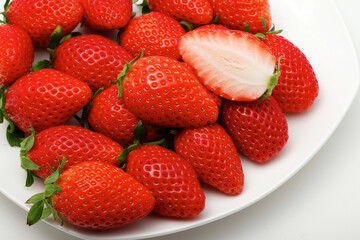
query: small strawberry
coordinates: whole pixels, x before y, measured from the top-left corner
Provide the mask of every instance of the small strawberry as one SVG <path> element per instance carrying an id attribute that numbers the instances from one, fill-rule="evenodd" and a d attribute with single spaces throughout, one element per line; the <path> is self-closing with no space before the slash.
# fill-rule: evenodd
<path id="1" fill-rule="evenodd" d="M 123 145 L 127 145 L 134 142 L 134 130 L 136 126 L 140 120 L 129 110 L 125 106 L 123 98 L 118 98 L 118 87 L 115 85 L 113 85 L 99 94 L 99 95 L 94 98 L 91 104 L 91 107 L 88 116 L 88 121 L 92 129 L 97 132 L 101 133 L 110 138 Z M 147 135 L 145 141 L 152 141 L 160 139 L 161 135 L 157 134 L 150 125 L 147 125 Z"/>
<path id="2" fill-rule="evenodd" d="M 214 12 L 214 16 L 219 16 L 219 20 L 218 23 L 227 27 L 231 29 L 242 30 L 249 28 L 250 32 L 253 33 L 263 32 L 264 30 L 262 19 L 266 21 L 265 27 L 265 31 L 269 30 L 272 24 L 272 20 L 271 16 L 270 7 L 268 0 L 231 0 L 227 1 L 209 0 Z"/>
<path id="3" fill-rule="evenodd" d="M 160 215 L 172 217 L 191 217 L 196 216 L 201 213 L 205 206 L 205 196 L 201 188 L 194 170 L 190 164 L 179 155 L 170 150 L 159 146 L 147 145 L 138 148 L 130 152 L 127 158 L 126 172 L 132 176 L 146 187 L 156 198 L 154 211 Z"/>
<path id="4" fill-rule="evenodd" d="M 281 74 L 278 80 L 278 84 L 273 90 L 272 96 L 277 100 L 283 112 L 299 112 L 308 109 L 313 103 L 318 96 L 319 88 L 318 82 L 314 71 L 310 63 L 304 53 L 300 49 L 287 39 L 281 35 L 269 34 L 265 34 L 264 42 L 278 59 L 282 55 L 280 67 Z"/>
<path id="5" fill-rule="evenodd" d="M 213 18 L 213 11 L 209 1 L 207 0 L 192 0 L 188 1 L 166 0 L 148 0 L 148 5 L 151 10 L 157 12 L 161 12 L 167 15 L 172 17 L 178 21 L 185 21 L 195 25 L 203 25 L 207 24 L 211 22 Z"/>
<path id="6" fill-rule="evenodd" d="M 10 4 L 5 14 L 9 23 L 16 25 L 24 29 L 30 36 L 35 46 L 42 47 L 44 48 L 49 46 L 49 41 L 51 35 L 58 25 L 61 25 L 64 36 L 68 34 L 80 23 L 83 16 L 83 10 L 80 4 L 79 0 L 13 0 Z"/>
<path id="7" fill-rule="evenodd" d="M 30 72 L 34 57 L 34 48 L 31 40 L 29 35 L 25 31 L 18 27 L 14 25 L 0 25 L 0 86 L 6 85 L 10 85 L 16 80 L 22 76 Z"/>
<path id="8" fill-rule="evenodd" d="M 185 31 L 177 21 L 168 16 L 158 12 L 153 12 L 148 14 L 139 16 L 132 19 L 126 27 L 120 32 L 119 39 L 119 44 L 125 48 L 129 52 L 133 55 L 139 55 L 143 52 L 144 56 L 148 56 L 157 55 L 170 57 L 176 59 L 180 59 L 178 47 L 179 38 L 186 33 Z"/>
<path id="9" fill-rule="evenodd" d="M 267 46 L 253 35 L 245 32 L 225 30 L 217 29 L 219 30 L 196 30 L 189 32 L 181 38 L 179 46 L 180 53 L 184 61 L 194 68 L 199 79 L 207 88 L 216 94 L 227 99 L 238 101 L 251 101 L 259 98 L 269 96 L 272 90 L 277 83 L 279 73 L 276 68 L 276 59 L 272 54 Z"/>
<path id="10" fill-rule="evenodd" d="M 288 138 L 288 126 L 287 121 L 278 104 L 274 98 L 271 96 L 263 101 L 242 102 L 224 101 L 223 102 L 219 118 L 223 127 L 229 134 L 238 150 L 253 160 L 262 163 L 268 161 L 281 151 L 287 142 Z"/>
<path id="11" fill-rule="evenodd" d="M 125 62 L 130 62 L 133 58 L 127 51 L 120 46 L 109 39 L 99 35 L 86 35 L 82 36 L 77 36 L 63 42 L 56 50 L 53 62 L 53 68 L 68 74 L 88 84 L 93 92 L 100 88 L 106 88 L 110 86 L 112 81 L 116 80 L 117 76 L 122 70 Z"/>
<path id="12" fill-rule="evenodd" d="M 27 222 L 30 226 L 42 219 L 46 218 L 52 214 L 55 220 L 59 217 L 76 226 L 91 230 L 107 230 L 121 227 L 134 221 L 143 218 L 151 212 L 154 206 L 154 197 L 146 188 L 121 169 L 112 165 L 102 162 L 89 161 L 80 163 L 72 167 L 61 173 L 61 167 L 64 163 L 64 160 L 58 169 L 45 180 L 45 193 L 36 194 L 27 201 L 28 204 L 33 204 L 28 214 Z"/>
<path id="13" fill-rule="evenodd" d="M 22 148 L 21 156 L 26 161 L 30 160 L 40 168 L 32 172 L 44 179 L 51 175 L 54 169 L 58 169 L 58 158 L 66 157 L 66 163 L 62 170 L 65 170 L 83 161 L 99 161 L 108 163 L 116 166 L 120 163 L 116 160 L 123 149 L 119 144 L 106 137 L 101 134 L 77 126 L 67 125 L 62 125 L 46 129 L 33 136 L 33 135 L 28 138 L 34 138 L 32 147 L 26 146 L 27 149 Z"/>
<path id="14" fill-rule="evenodd" d="M 125 26 L 130 20 L 132 13 L 132 0 L 80 0 L 82 6 L 84 10 L 84 16 L 81 22 L 86 26 L 97 31 L 103 31 L 121 28 Z"/>
<path id="15" fill-rule="evenodd" d="M 30 125 L 38 132 L 48 128 L 66 123 L 71 118 L 89 102 L 91 97 L 91 90 L 87 85 L 79 80 L 68 75 L 52 69 L 45 69 L 33 72 L 18 79 L 8 90 L 5 97 L 5 109 L 9 119 L 20 129 L 24 132 L 30 133 Z"/>
<path id="16" fill-rule="evenodd" d="M 225 193 L 231 195 L 237 195 L 243 190 L 244 176 L 240 159 L 233 141 L 223 128 L 219 124 L 215 123 L 214 124 L 198 128 L 193 128 L 181 129 L 175 136 L 174 143 L 175 151 L 193 166 L 199 179 Z"/>

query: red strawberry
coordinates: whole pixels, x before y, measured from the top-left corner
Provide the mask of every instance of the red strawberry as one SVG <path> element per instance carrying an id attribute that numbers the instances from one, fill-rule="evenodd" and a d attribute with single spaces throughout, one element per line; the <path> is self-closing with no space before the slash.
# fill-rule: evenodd
<path id="1" fill-rule="evenodd" d="M 231 29 L 241 30 L 245 30 L 247 24 L 251 33 L 256 33 L 264 31 L 264 27 L 261 18 L 266 21 L 265 31 L 269 30 L 272 24 L 272 20 L 271 16 L 270 7 L 268 0 L 231 0 L 227 1 L 209 0 L 212 6 L 214 12 L 214 16 L 219 16 L 219 20 L 218 23 L 227 27 Z"/>
<path id="2" fill-rule="evenodd" d="M 34 144 L 28 152 L 23 155 L 41 168 L 32 172 L 44 179 L 52 174 L 54 168 L 58 168 L 58 158 L 66 157 L 66 163 L 63 170 L 67 169 L 83 161 L 99 161 L 108 163 L 117 166 L 120 162 L 116 160 L 123 149 L 119 144 L 100 134 L 77 126 L 67 125 L 61 125 L 44 130 L 34 136 Z"/>
<path id="3" fill-rule="evenodd" d="M 218 109 L 215 103 L 209 96 L 204 88 L 192 72 L 184 67 L 176 60 L 169 58 L 158 56 L 140 58 L 136 61 L 130 69 L 124 80 L 123 87 L 123 96 L 126 107 L 136 115 L 140 119 L 150 124 L 157 126 L 178 128 L 196 126 L 203 126 L 217 121 Z"/>
<path id="4" fill-rule="evenodd" d="M 198 25 L 202 25 L 207 24 L 212 21 L 213 17 L 213 11 L 209 1 L 207 0 L 194 0 L 188 1 L 166 0 L 148 0 L 148 5 L 152 11 L 161 12 L 172 17 L 178 21 L 186 21 L 193 24 Z"/>
<path id="5" fill-rule="evenodd" d="M 30 125 L 38 132 L 53 126 L 64 124 L 89 102 L 91 97 L 91 89 L 84 83 L 68 75 L 52 69 L 43 69 L 24 76 L 18 79 L 9 89 L 6 94 L 5 103 L 5 109 L 10 120 L 19 128 L 26 133 L 30 133 Z"/>
<path id="6" fill-rule="evenodd" d="M 125 26 L 130 20 L 132 12 L 132 0 L 80 0 L 84 10 L 84 16 L 82 22 L 86 26 L 94 30 L 103 31 L 121 28 Z"/>
<path id="7" fill-rule="evenodd" d="M 0 86 L 5 85 L 10 85 L 16 80 L 22 76 L 30 72 L 34 57 L 34 48 L 31 41 L 30 37 L 25 31 L 18 27 L 14 25 L 0 25 Z"/>
<path id="8" fill-rule="evenodd" d="M 233 141 L 223 128 L 219 124 L 215 123 L 214 124 L 198 128 L 189 128 L 180 130 L 175 136 L 174 143 L 175 151 L 193 166 L 199 179 L 227 194 L 232 195 L 237 195 L 243 190 L 244 176 L 240 159 Z"/>
<path id="9" fill-rule="evenodd" d="M 106 163 L 89 161 L 80 163 L 63 172 L 58 179 L 51 176 L 45 180 L 47 192 L 42 194 L 36 194 L 26 202 L 33 205 L 28 214 L 27 223 L 31 225 L 42 219 L 47 217 L 52 213 L 54 218 L 59 217 L 76 226 L 91 230 L 105 230 L 117 228 L 142 218 L 149 214 L 152 210 L 154 206 L 154 197 L 146 188 L 121 169 Z"/>
<path id="10" fill-rule="evenodd" d="M 102 87 L 105 88 L 109 87 L 111 82 L 116 80 L 118 75 L 122 70 L 125 62 L 130 62 L 133 58 L 127 51 L 109 39 L 99 35 L 86 35 L 74 37 L 64 42 L 57 48 L 53 64 L 54 68 L 60 71 L 68 74 L 88 84 L 93 92 Z"/>
<path id="11" fill-rule="evenodd" d="M 63 36 L 68 34 L 80 23 L 83 16 L 83 10 L 78 0 L 13 0 L 10 4 L 7 10 L 6 15 L 9 23 L 19 26 L 28 32 L 34 44 L 39 47 L 48 47 L 49 45 L 50 36 L 58 25 L 61 25 Z"/>
<path id="12" fill-rule="evenodd" d="M 130 152 L 127 159 L 126 172 L 128 173 L 150 190 L 156 199 L 154 211 L 161 215 L 173 217 L 192 217 L 198 215 L 204 209 L 205 203 L 205 196 L 198 181 L 194 170 L 189 163 L 177 154 L 170 150 L 159 146 L 146 145 Z"/>
<path id="13" fill-rule="evenodd" d="M 314 71 L 310 63 L 303 52 L 296 46 L 283 36 L 271 34 L 266 34 L 266 38 L 264 42 L 270 49 L 274 55 L 278 58 L 282 55 L 280 67 L 281 74 L 278 80 L 278 84 L 274 89 L 272 95 L 277 101 L 284 112 L 297 112 L 305 110 L 309 108 L 317 97 L 318 96 L 319 88 L 318 82 Z"/>
<path id="14" fill-rule="evenodd" d="M 224 101 L 221 110 L 219 117 L 222 125 L 232 138 L 238 150 L 253 160 L 261 163 L 269 160 L 281 151 L 287 142 L 288 138 L 288 128 L 287 121 L 279 106 L 274 98 L 271 95 L 269 98 L 263 101 L 242 102 Z"/>
<path id="15" fill-rule="evenodd" d="M 144 56 L 158 55 L 170 57 L 176 59 L 180 59 L 178 47 L 179 38 L 186 32 L 178 22 L 170 17 L 158 12 L 153 12 L 148 14 L 137 17 L 131 20 L 127 26 L 121 32 L 119 38 L 119 44 L 132 54 L 135 55 L 140 55 L 143 49 Z"/>
<path id="16" fill-rule="evenodd" d="M 130 144 L 134 142 L 134 129 L 140 120 L 132 113 L 125 106 L 123 98 L 118 98 L 118 88 L 115 84 L 101 93 L 93 99 L 91 108 L 88 116 L 88 120 L 91 128 L 100 133 L 101 133 L 123 145 Z M 147 137 L 144 141 L 154 141 L 162 137 L 154 131 L 150 125 L 147 125 Z"/>
<path id="17" fill-rule="evenodd" d="M 263 95 L 270 95 L 272 89 L 277 83 L 278 72 L 276 70 L 276 59 L 272 54 L 266 45 L 254 36 L 246 32 L 225 30 L 195 30 L 188 33 L 181 38 L 179 46 L 180 52 L 184 61 L 191 65 L 195 70 L 199 79 L 205 86 L 216 94 L 227 99 L 238 101 L 249 101 L 257 99 Z"/>

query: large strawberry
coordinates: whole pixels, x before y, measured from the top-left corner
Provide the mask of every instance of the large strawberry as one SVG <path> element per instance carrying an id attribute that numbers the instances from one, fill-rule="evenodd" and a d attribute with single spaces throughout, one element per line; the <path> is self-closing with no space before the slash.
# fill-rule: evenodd
<path id="1" fill-rule="evenodd" d="M 189 69 L 185 68 L 176 60 L 170 58 L 158 56 L 140 58 L 131 67 L 127 67 L 128 72 L 123 80 L 123 89 L 122 93 L 126 107 L 136 115 L 140 119 L 150 124 L 157 126 L 178 128 L 203 126 L 217 121 L 218 108 L 197 78 Z"/>
<path id="2" fill-rule="evenodd" d="M 140 121 L 130 110 L 126 108 L 123 98 L 118 98 L 118 89 L 117 85 L 113 85 L 107 89 L 102 92 L 92 100 L 90 110 L 88 116 L 88 121 L 92 129 L 107 136 L 112 139 L 123 145 L 127 145 L 134 142 L 134 130 L 136 126 Z M 154 141 L 162 137 L 154 131 L 150 125 L 147 125 L 147 136 L 145 141 Z"/>
<path id="3" fill-rule="evenodd" d="M 244 178 L 241 161 L 236 148 L 231 138 L 219 124 L 215 123 L 214 124 L 198 128 L 193 128 L 181 129 L 175 136 L 174 142 L 175 152 L 179 154 L 193 166 L 199 179 L 227 194 L 232 195 L 237 195 L 243 190 Z"/>
<path id="4" fill-rule="evenodd" d="M 121 32 L 119 36 L 119 44 L 132 54 L 135 55 L 139 55 L 143 52 L 144 56 L 148 56 L 157 55 L 170 57 L 176 59 L 180 59 L 180 56 L 178 48 L 179 38 L 186 33 L 185 32 L 181 25 L 174 19 L 168 16 L 158 12 L 153 12 L 148 14 L 139 16 L 131 20 L 127 26 Z"/>
<path id="5" fill-rule="evenodd" d="M 131 151 L 127 158 L 126 171 L 128 173 L 150 190 L 156 199 L 154 211 L 161 215 L 173 217 L 191 217 L 196 216 L 201 213 L 205 206 L 205 196 L 201 188 L 194 170 L 190 164 L 179 155 L 168 149 L 159 146 L 147 145 Z"/>
<path id="6" fill-rule="evenodd" d="M 219 19 L 218 23 L 227 27 L 231 29 L 242 30 L 248 29 L 252 33 L 264 32 L 264 28 L 263 21 L 266 21 L 265 27 L 265 31 L 269 30 L 272 24 L 272 20 L 271 16 L 270 7 L 268 0 L 231 0 L 227 1 L 209 0 L 212 6 L 214 12 L 214 16 L 219 16 Z"/>
<path id="7" fill-rule="evenodd" d="M 178 21 L 186 21 L 195 25 L 202 25 L 207 24 L 212 21 L 213 17 L 213 11 L 209 1 L 207 0 L 194 0 L 188 1 L 166 0 L 148 0 L 148 4 L 151 10 L 154 11 L 161 12 L 172 17 Z"/>
<path id="8" fill-rule="evenodd" d="M 223 102 L 219 118 L 223 127 L 229 134 L 238 150 L 253 160 L 262 163 L 268 161 L 281 151 L 287 142 L 288 138 L 288 126 L 287 121 L 276 100 L 271 96 L 263 101 L 258 100 L 249 102 L 236 102 L 227 100 Z"/>
<path id="9" fill-rule="evenodd" d="M 28 204 L 33 204 L 28 214 L 27 223 L 31 225 L 42 219 L 46 218 L 52 214 L 55 219 L 59 218 L 63 219 L 72 224 L 82 228 L 93 230 L 106 230 L 121 227 L 136 220 L 143 218 L 151 212 L 154 206 L 155 201 L 153 195 L 142 185 L 121 169 L 112 165 L 101 162 L 88 161 L 80 163 L 65 171 L 60 174 L 61 167 L 45 180 L 46 189 L 45 193 L 36 194 L 27 201 Z"/>
<path id="10" fill-rule="evenodd" d="M 277 101 L 284 112 L 297 112 L 305 110 L 309 108 L 317 97 L 318 96 L 319 88 L 318 82 L 314 71 L 310 63 L 304 53 L 300 49 L 287 39 L 281 35 L 269 34 L 265 34 L 264 42 L 270 49 L 274 55 L 278 58 L 282 55 L 280 67 L 281 74 L 278 80 L 278 84 L 274 89 L 272 95 Z"/>
<path id="11" fill-rule="evenodd" d="M 32 141 L 34 145 L 25 148 L 31 148 L 30 150 L 26 149 L 22 149 L 22 158 L 26 157 L 25 161 L 29 160 L 40 167 L 32 172 L 44 179 L 51 175 L 54 169 L 58 168 L 58 158 L 66 157 L 66 163 L 63 169 L 63 171 L 83 161 L 99 161 L 108 163 L 116 166 L 120 163 L 116 160 L 123 149 L 118 143 L 101 134 L 77 126 L 69 125 L 60 125 L 44 130 L 34 136 L 29 136 L 29 138 L 34 138 Z"/>
<path id="12" fill-rule="evenodd" d="M 18 27 L 14 25 L 0 25 L 0 86 L 5 85 L 10 85 L 16 80 L 22 76 L 30 72 L 34 57 L 34 48 L 31 40 L 29 35 L 25 31 Z"/>
<path id="13" fill-rule="evenodd" d="M 123 27 L 129 22 L 132 14 L 132 0 L 80 0 L 84 10 L 84 16 L 81 22 L 86 26 L 94 30 L 101 31 L 116 29 Z"/>
<path id="14" fill-rule="evenodd" d="M 62 43 L 56 50 L 53 65 L 54 68 L 60 71 L 68 74 L 88 84 L 93 92 L 102 87 L 105 88 L 109 87 L 111 82 L 116 80 L 118 75 L 122 70 L 125 62 L 130 62 L 133 58 L 129 53 L 120 46 L 109 39 L 99 35 L 86 35 L 74 37 Z"/>
<path id="15" fill-rule="evenodd" d="M 272 90 L 276 84 L 279 73 L 276 68 L 276 59 L 266 45 L 252 34 L 240 31 L 234 31 L 218 29 L 216 30 L 196 30 L 189 32 L 181 38 L 179 46 L 180 52 L 184 61 L 191 65 L 195 70 L 201 82 L 209 89 L 220 96 L 235 101 L 249 101 L 257 99 L 263 96 L 271 95 Z"/>
<path id="16" fill-rule="evenodd" d="M 5 14 L 9 23 L 19 26 L 28 32 L 34 44 L 39 47 L 48 47 L 50 38 L 51 35 L 59 24 L 62 28 L 62 32 L 64 36 L 71 32 L 81 21 L 83 14 L 83 10 L 79 1 L 80 0 L 13 0 L 10 4 Z"/>
<path id="17" fill-rule="evenodd" d="M 10 87 L 6 93 L 5 102 L 5 110 L 10 120 L 19 128 L 26 133 L 30 133 L 30 125 L 34 128 L 36 132 L 41 131 L 50 127 L 60 125 L 65 123 L 70 119 L 90 101 L 91 95 L 91 90 L 87 85 L 79 80 L 68 75 L 52 69 L 45 69 L 33 72 L 20 78 Z"/>

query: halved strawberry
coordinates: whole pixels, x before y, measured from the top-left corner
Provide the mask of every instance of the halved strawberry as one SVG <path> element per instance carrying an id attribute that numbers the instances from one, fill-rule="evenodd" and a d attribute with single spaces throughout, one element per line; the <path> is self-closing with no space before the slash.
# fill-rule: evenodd
<path id="1" fill-rule="evenodd" d="M 179 46 L 180 53 L 184 61 L 191 65 L 195 70 L 201 82 L 209 89 L 215 93 L 225 98 L 236 101 L 251 101 L 257 99 L 263 95 L 268 96 L 277 83 L 277 79 L 279 75 L 276 65 L 276 59 L 265 44 L 251 34 L 242 31 L 222 30 L 195 30 L 186 34 L 181 38 Z"/>

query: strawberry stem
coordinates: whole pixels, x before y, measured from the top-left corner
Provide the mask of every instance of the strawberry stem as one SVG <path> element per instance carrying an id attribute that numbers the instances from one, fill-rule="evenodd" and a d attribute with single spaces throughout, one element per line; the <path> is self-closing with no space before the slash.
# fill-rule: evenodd
<path id="1" fill-rule="evenodd" d="M 281 60 L 283 57 L 284 56 L 280 56 L 278 60 L 278 62 L 276 66 L 275 67 L 274 73 L 271 77 L 267 87 L 267 90 L 263 95 L 260 100 L 260 101 L 264 101 L 265 100 L 271 95 L 273 90 L 276 86 L 278 83 L 278 79 L 281 73 L 280 72 L 280 66 Z"/>

